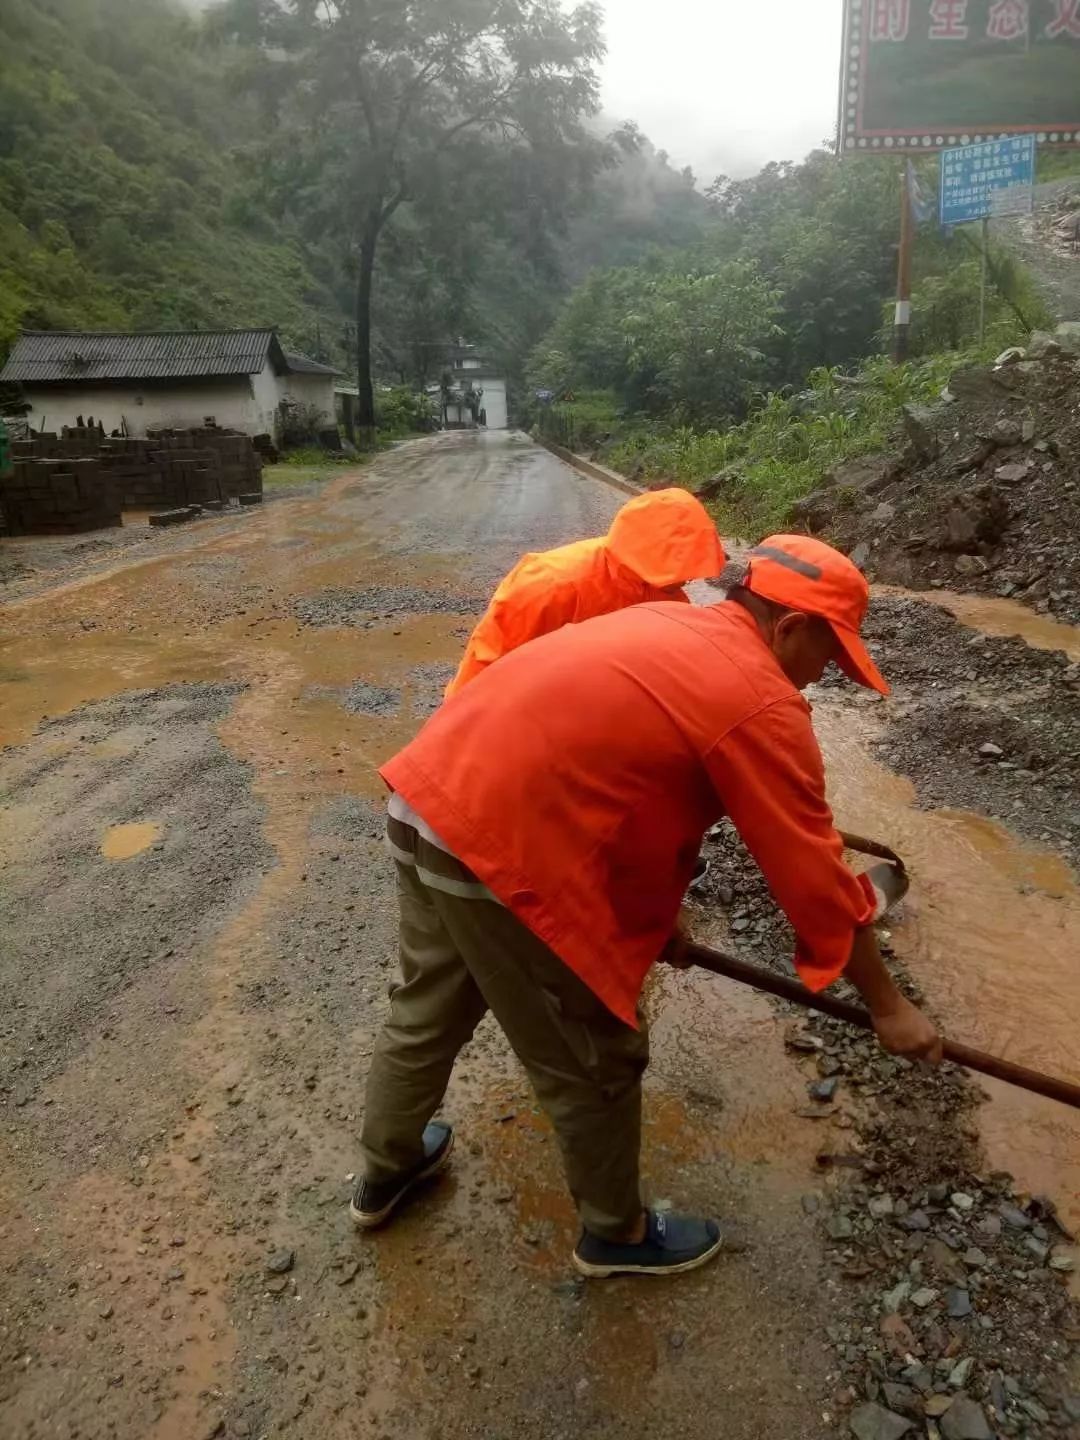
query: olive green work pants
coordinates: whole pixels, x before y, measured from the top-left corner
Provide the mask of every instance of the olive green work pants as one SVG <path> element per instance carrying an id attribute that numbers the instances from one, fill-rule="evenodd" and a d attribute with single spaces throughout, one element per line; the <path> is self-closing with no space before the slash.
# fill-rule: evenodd
<path id="1" fill-rule="evenodd" d="M 443 1099 L 454 1061 L 489 1008 L 503 1029 L 556 1133 L 570 1190 L 586 1229 L 602 1238 L 621 1239 L 640 1218 L 641 1077 L 648 1062 L 648 1035 L 643 1016 L 638 1031 L 618 1020 L 553 952 L 496 900 L 475 897 L 486 893 L 465 867 L 409 827 L 391 820 L 389 830 L 396 859 L 402 981 L 393 991 L 390 1013 L 375 1050 L 368 1079 L 362 1141 L 366 1178 L 376 1183 L 393 1178 L 421 1161 L 423 1129 Z"/>

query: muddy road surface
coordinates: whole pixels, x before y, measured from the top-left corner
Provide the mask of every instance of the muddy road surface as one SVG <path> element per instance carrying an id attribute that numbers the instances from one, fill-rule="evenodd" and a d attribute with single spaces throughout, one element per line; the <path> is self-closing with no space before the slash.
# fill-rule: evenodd
<path id="1" fill-rule="evenodd" d="M 819 1155 L 860 1151 L 856 1100 L 807 1110 L 807 1085 L 828 1069 L 812 1044 L 785 1048 L 785 1021 L 766 1000 L 715 979 L 665 973 L 650 985 L 654 1062 L 648 1079 L 644 1165 L 649 1195 L 719 1212 L 731 1229 L 731 1251 L 709 1270 L 670 1284 L 581 1284 L 568 1266 L 576 1230 L 549 1130 L 499 1032 L 486 1020 L 459 1065 L 444 1107 L 460 1138 L 449 1176 L 386 1232 L 358 1237 L 346 1215 L 368 1060 L 394 972 L 395 902 L 381 837 L 382 788 L 374 770 L 433 710 L 485 594 L 520 553 L 603 530 L 624 496 L 576 475 L 521 436 L 492 434 L 414 441 L 308 495 L 277 500 L 250 517 L 207 521 L 141 550 L 106 549 L 65 568 L 48 547 L 26 547 L 0 613 L 0 1434 L 21 1439 L 206 1440 L 211 1436 L 430 1437 L 825 1440 L 858 1402 L 886 1400 L 873 1342 L 843 1289 L 872 1273 L 821 1222 L 850 1184 L 850 1165 L 822 1166 Z M 1075 971 L 1078 905 L 1069 868 L 985 817 L 928 811 L 881 757 L 882 711 L 830 689 L 819 707 L 841 822 L 912 849 L 919 883 L 893 942 L 957 1037 L 990 1040 L 1030 1064 L 1044 1056 L 1080 1080 Z M 993 1160 L 1075 1212 L 1077 1127 L 1049 1108 L 995 1096 L 987 1133 Z M 1010 1374 L 1020 1400 L 1048 1413 L 1046 1426 L 1009 1402 L 1008 1434 L 1067 1434 L 1070 1356 L 1034 1333 L 1044 1375 Z M 703 935 L 764 944 L 768 922 L 729 894 L 694 909 Z M 1033 945 L 1054 952 L 1052 1000 L 1041 993 L 1026 1027 L 1016 965 L 1033 963 Z M 995 1009 L 989 983 L 1006 985 L 1007 1004 Z M 1019 1353 L 1002 1321 L 1002 1353 Z M 969 1120 L 957 1147 L 978 1143 Z"/>

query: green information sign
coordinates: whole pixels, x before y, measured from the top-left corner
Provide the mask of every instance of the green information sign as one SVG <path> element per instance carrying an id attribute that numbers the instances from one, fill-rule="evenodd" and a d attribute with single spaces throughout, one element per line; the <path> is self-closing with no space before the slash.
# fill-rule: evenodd
<path id="1" fill-rule="evenodd" d="M 844 0 L 845 13 L 839 130 L 841 148 L 844 153 L 889 150 L 930 150 L 982 141 L 1000 135 L 1034 134 L 1039 144 L 1080 145 L 1080 0 Z"/>

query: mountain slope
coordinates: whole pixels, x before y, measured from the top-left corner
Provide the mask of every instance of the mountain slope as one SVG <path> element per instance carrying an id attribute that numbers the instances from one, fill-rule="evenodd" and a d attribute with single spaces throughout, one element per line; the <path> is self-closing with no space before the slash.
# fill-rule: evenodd
<path id="1" fill-rule="evenodd" d="M 223 84 L 219 58 L 203 46 L 194 20 L 164 0 L 4 0 L 4 42 L 0 49 L 0 355 L 20 327 L 161 327 L 274 325 L 296 346 L 313 346 L 318 329 L 334 331 L 338 317 L 333 295 L 314 278 L 297 243 L 267 212 L 258 196 L 257 177 L 246 173 L 240 147 L 256 133 L 257 116 Z"/>

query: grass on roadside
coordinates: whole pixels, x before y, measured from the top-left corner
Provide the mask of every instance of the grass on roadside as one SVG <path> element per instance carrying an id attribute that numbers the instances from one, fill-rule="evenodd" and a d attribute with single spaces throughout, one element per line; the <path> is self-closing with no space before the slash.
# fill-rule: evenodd
<path id="1" fill-rule="evenodd" d="M 327 451 L 318 446 L 298 447 L 287 452 L 277 464 L 263 466 L 263 489 L 278 489 L 304 485 L 320 480 L 326 480 L 346 469 L 359 469 L 384 450 L 389 449 L 396 440 L 407 438 L 408 432 L 393 435 L 381 431 L 376 434 L 375 449 L 351 455 Z"/>
<path id="2" fill-rule="evenodd" d="M 317 447 L 309 447 L 292 451 L 276 464 L 264 465 L 263 478 L 264 491 L 293 487 L 331 478 L 346 468 L 358 468 L 366 463 L 369 456 L 348 456 L 329 453 Z"/>
<path id="3" fill-rule="evenodd" d="M 826 471 L 843 461 L 884 448 L 900 418 L 901 407 L 906 403 L 925 404 L 936 398 L 963 357 L 955 353 L 897 367 L 882 358 L 866 363 L 848 385 L 836 370 L 819 369 L 812 372 L 806 390 L 789 398 L 772 392 L 742 425 L 701 433 L 682 427 L 659 436 L 640 431 L 607 451 L 604 458 L 617 469 L 645 482 L 665 477 L 694 489 L 710 478 L 721 477 L 718 496 L 709 504 L 724 532 L 756 536 L 782 527 L 792 502 L 819 486 Z"/>
<path id="4" fill-rule="evenodd" d="M 614 395 L 591 394 L 571 404 L 552 406 L 537 428 L 541 433 L 566 426 L 578 442 L 575 446 L 642 484 L 665 481 L 695 490 L 711 479 L 717 494 L 707 502 L 723 533 L 755 537 L 783 528 L 791 503 L 819 486 L 826 472 L 846 460 L 887 448 L 899 423 L 903 405 L 933 403 L 954 369 L 988 356 L 954 351 L 896 366 L 883 358 L 871 359 L 849 378 L 836 369 L 815 369 L 802 392 L 792 395 L 775 392 L 760 396 L 748 419 L 723 429 L 699 431 L 644 417 L 620 415 Z"/>

